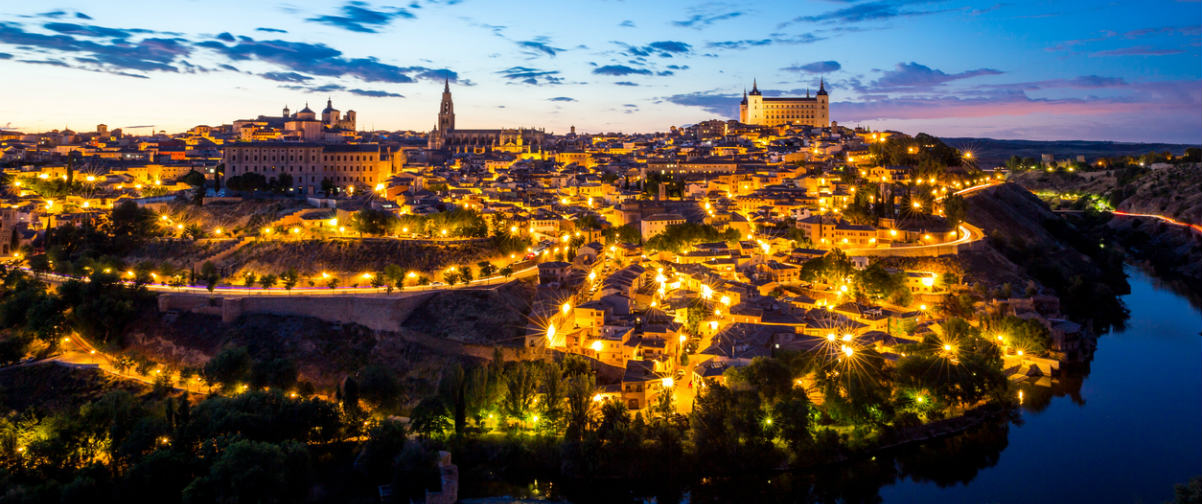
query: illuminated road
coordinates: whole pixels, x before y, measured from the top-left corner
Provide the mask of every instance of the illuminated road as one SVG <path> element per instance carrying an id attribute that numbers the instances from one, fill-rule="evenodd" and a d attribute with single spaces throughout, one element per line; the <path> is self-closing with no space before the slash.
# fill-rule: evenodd
<path id="1" fill-rule="evenodd" d="M 957 191 L 952 194 L 956 195 L 968 195 L 990 187 L 993 187 L 1005 183 L 1002 181 L 992 181 L 990 182 L 970 187 Z"/>
<path id="2" fill-rule="evenodd" d="M 332 288 L 315 286 L 311 287 L 295 287 L 289 290 L 282 287 L 262 288 L 239 286 L 218 286 L 211 292 L 204 286 L 193 285 L 177 287 L 161 283 L 148 283 L 143 285 L 146 289 L 154 292 L 185 293 L 220 296 L 319 296 L 342 295 L 389 295 L 387 287 L 340 287 Z M 452 285 L 407 286 L 403 289 L 393 289 L 392 295 L 413 292 L 421 292 L 458 289 L 501 284 L 510 280 L 528 277 L 537 273 L 537 263 L 526 268 L 516 271 L 509 277 L 497 276 L 475 279 L 468 283 Z M 70 280 L 83 278 L 55 273 L 42 273 L 41 276 L 53 282 L 64 282 Z"/>
<path id="3" fill-rule="evenodd" d="M 1202 233 L 1202 225 L 1180 221 L 1158 214 L 1147 214 L 1121 211 L 1119 210 L 1113 210 L 1111 213 L 1118 216 L 1152 218 L 1160 220 L 1169 224 L 1187 228 L 1199 233 Z"/>
<path id="4" fill-rule="evenodd" d="M 844 253 L 850 256 L 855 255 L 886 255 L 894 252 L 917 251 L 942 248 L 943 247 L 956 246 L 962 245 L 974 242 L 984 238 L 984 233 L 976 229 L 962 225 L 958 227 L 957 239 L 938 243 L 907 245 L 892 247 L 859 248 L 845 249 Z"/>
<path id="5" fill-rule="evenodd" d="M 904 253 L 908 251 L 934 250 L 943 247 L 963 245 L 984 239 L 985 234 L 977 228 L 962 225 L 958 227 L 957 239 L 938 243 L 906 245 L 894 247 L 882 247 L 847 249 L 843 252 L 849 255 L 880 255 L 898 252 Z M 1002 184 L 1002 181 L 993 181 L 986 183 L 966 188 L 952 193 L 955 195 L 970 196 L 979 191 Z"/>
<path id="6" fill-rule="evenodd" d="M 1117 216 L 1130 217 L 1153 218 L 1169 224 L 1190 229 L 1195 232 L 1202 233 L 1202 225 L 1180 221 L 1163 215 L 1121 211 L 1122 210 L 1110 210 L 1110 213 Z M 1067 213 L 1080 213 L 1080 210 L 1059 210 L 1056 212 Z M 1040 197 L 1040 193 L 1027 189 L 1038 197 Z"/>
<path id="7" fill-rule="evenodd" d="M 103 372 L 122 379 L 136 381 L 149 386 L 154 386 L 155 382 L 163 371 L 159 368 L 152 369 L 146 376 L 138 373 L 131 366 L 127 367 L 119 366 L 111 356 L 101 351 L 76 334 L 63 340 L 61 344 L 62 352 L 51 359 L 68 365 L 82 367 L 94 367 Z M 211 393 L 211 388 L 198 377 L 194 377 L 190 380 L 183 380 L 177 375 L 171 377 L 171 388 L 181 391 L 204 395 Z"/>

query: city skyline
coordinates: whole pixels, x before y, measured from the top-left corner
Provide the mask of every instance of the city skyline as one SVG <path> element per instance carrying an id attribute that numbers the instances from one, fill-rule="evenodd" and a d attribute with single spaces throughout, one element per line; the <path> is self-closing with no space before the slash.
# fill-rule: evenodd
<path id="1" fill-rule="evenodd" d="M 633 8 L 624 2 L 587 3 L 564 9 L 545 1 L 503 7 L 466 2 L 414 2 L 403 6 L 366 2 L 247 5 L 224 2 L 120 5 L 103 9 L 81 2 L 0 11 L 0 67 L 9 77 L 10 98 L 0 105 L 0 128 L 31 132 L 67 127 L 86 132 L 100 122 L 115 128 L 150 125 L 171 132 L 201 124 L 216 125 L 290 108 L 315 107 L 331 96 L 339 109 L 359 111 L 359 129 L 428 131 L 433 125 L 444 78 L 452 82 L 460 126 L 471 128 L 534 126 L 557 132 L 654 131 L 714 118 L 737 119 L 740 94 L 755 79 L 766 96 L 805 94 L 824 79 L 831 96 L 831 119 L 845 125 L 944 135 L 1047 140 L 1070 139 L 1196 143 L 1202 131 L 1197 112 L 1201 105 L 1198 2 L 1160 2 L 1156 7 L 1078 2 L 1066 5 L 923 2 L 705 3 L 673 2 Z"/>

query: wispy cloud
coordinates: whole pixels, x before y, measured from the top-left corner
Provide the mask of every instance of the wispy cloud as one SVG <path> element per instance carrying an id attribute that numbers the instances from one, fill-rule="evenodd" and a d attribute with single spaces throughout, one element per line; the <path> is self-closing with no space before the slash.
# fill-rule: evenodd
<path id="1" fill-rule="evenodd" d="M 346 92 L 354 95 L 375 98 L 404 98 L 401 94 L 384 90 L 353 88 L 348 88 L 342 85 L 334 83 L 329 83 L 321 85 L 300 85 L 292 84 L 279 86 L 282 88 L 314 93 Z"/>
<path id="2" fill-rule="evenodd" d="M 1127 86 L 1128 82 L 1124 78 L 1093 75 L 1086 75 L 1065 79 L 1051 79 L 1047 80 L 1001 84 L 992 84 L 976 86 L 980 89 L 1012 89 L 1031 90 L 1054 89 L 1094 89 L 1120 87 Z"/>
<path id="3" fill-rule="evenodd" d="M 792 65 L 781 69 L 782 71 L 791 72 L 820 73 L 828 73 L 840 70 L 842 68 L 839 62 L 831 60 L 825 61 L 817 61 L 806 64 Z"/>
<path id="4" fill-rule="evenodd" d="M 235 61 L 256 60 L 274 64 L 291 71 L 327 77 L 352 77 L 368 82 L 406 83 L 422 80 L 446 80 L 458 81 L 458 74 L 450 69 L 419 66 L 403 67 L 384 63 L 373 57 L 361 58 L 343 58 L 341 51 L 322 44 L 273 40 L 256 40 L 242 36 L 233 46 L 216 41 L 206 41 L 197 44 Z"/>
<path id="5" fill-rule="evenodd" d="M 670 95 L 658 100 L 688 107 L 696 107 L 721 117 L 733 117 L 737 112 L 739 95 L 712 90 Z"/>
<path id="6" fill-rule="evenodd" d="M 548 101 L 557 102 L 576 102 L 577 100 L 573 98 L 564 96 L 558 96 L 556 97 L 548 98 Z"/>
<path id="7" fill-rule="evenodd" d="M 341 15 L 324 15 L 313 17 L 306 20 L 336 27 L 350 31 L 368 33 L 376 33 L 381 28 L 389 24 L 396 18 L 415 18 L 414 14 L 404 8 L 392 7 L 375 8 L 366 2 L 360 1 L 351 1 L 344 4 L 341 8 Z"/>
<path id="8" fill-rule="evenodd" d="M 1003 72 L 995 69 L 983 68 L 950 74 L 915 62 L 898 63 L 894 69 L 884 72 L 881 77 L 872 83 L 870 87 L 872 92 L 901 91 L 924 91 L 933 89 L 949 82 L 981 76 L 998 75 Z"/>
<path id="9" fill-rule="evenodd" d="M 1096 57 L 1121 56 L 1158 56 L 1179 54 L 1185 51 L 1178 49 L 1160 49 L 1147 45 L 1138 45 L 1134 46 L 1093 52 L 1089 56 Z"/>
<path id="10" fill-rule="evenodd" d="M 592 73 L 599 75 L 619 76 L 634 75 L 652 75 L 655 73 L 650 70 L 642 68 L 636 68 L 624 65 L 605 65 L 593 69 Z"/>
<path id="11" fill-rule="evenodd" d="M 403 98 L 404 96 L 400 94 L 381 90 L 369 90 L 354 88 L 346 91 L 350 93 L 359 96 L 380 98 L 384 97 L 393 98 Z"/>
<path id="12" fill-rule="evenodd" d="M 695 14 L 686 19 L 682 20 L 672 21 L 673 25 L 681 27 L 700 29 L 719 21 L 731 19 L 742 16 L 744 13 L 740 11 L 730 11 L 716 14 Z"/>
<path id="13" fill-rule="evenodd" d="M 266 72 L 259 75 L 266 79 L 281 82 L 305 82 L 313 79 L 312 77 L 294 72 Z"/>
<path id="14" fill-rule="evenodd" d="M 566 49 L 550 46 L 550 41 L 548 37 L 540 36 L 531 40 L 519 41 L 514 41 L 518 46 L 524 50 L 526 54 L 532 56 L 547 55 L 553 57 Z"/>
<path id="15" fill-rule="evenodd" d="M 1202 34 L 1202 25 L 1183 25 L 1181 26 L 1165 26 L 1153 27 L 1131 30 L 1124 32 L 1118 32 L 1110 30 L 1105 30 L 1095 37 L 1065 40 L 1054 45 L 1045 48 L 1044 51 L 1053 52 L 1070 51 L 1077 47 L 1115 39 L 1133 40 L 1157 36 L 1171 37 L 1175 36 L 1180 37 L 1196 38 Z M 1175 49 L 1172 47 L 1153 50 Z M 1124 48 L 1110 50 L 1113 51 L 1120 51 Z"/>
<path id="16" fill-rule="evenodd" d="M 501 77 L 510 81 L 524 84 L 535 85 L 555 85 L 563 83 L 563 79 L 558 70 L 546 70 L 521 66 L 514 66 L 497 72 Z"/>
<path id="17" fill-rule="evenodd" d="M 88 34 L 81 38 L 59 32 L 56 36 L 27 31 L 20 23 L 0 22 L 0 43 L 38 51 L 72 56 L 75 61 L 89 66 L 83 69 L 130 75 L 129 71 L 153 71 L 176 72 L 180 71 L 178 60 L 191 54 L 192 50 L 184 39 L 174 38 L 149 37 L 138 40 L 131 38 L 132 34 L 149 32 L 148 30 L 126 29 L 114 29 L 73 25 L 55 27 L 62 30 L 75 31 Z M 95 32 L 110 32 L 122 35 L 103 41 L 87 40 L 96 37 Z"/>
<path id="18" fill-rule="evenodd" d="M 644 45 L 638 46 L 619 41 L 611 42 L 625 49 L 624 53 L 629 56 L 641 58 L 652 56 L 657 56 L 665 58 L 670 58 L 676 55 L 687 54 L 693 50 L 692 46 L 686 42 L 678 41 L 665 40 L 652 42 Z"/>
<path id="19" fill-rule="evenodd" d="M 707 48 L 722 49 L 739 50 L 762 46 L 766 46 L 774 44 L 791 45 L 807 44 L 820 41 L 826 38 L 812 33 L 807 32 L 793 35 L 778 33 L 772 33 L 767 38 L 734 40 L 722 41 L 712 41 L 707 43 Z"/>
<path id="20" fill-rule="evenodd" d="M 839 23 L 855 23 L 886 20 L 895 18 L 927 15 L 948 11 L 946 10 L 914 10 L 904 8 L 901 2 L 882 0 L 860 3 L 844 8 L 829 11 L 816 15 L 798 16 L 777 26 L 782 27 L 801 22 L 824 23 L 834 24 Z"/>

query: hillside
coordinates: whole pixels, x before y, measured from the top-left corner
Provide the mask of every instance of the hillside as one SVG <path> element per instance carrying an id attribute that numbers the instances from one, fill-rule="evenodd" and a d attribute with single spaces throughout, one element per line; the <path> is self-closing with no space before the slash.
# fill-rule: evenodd
<path id="1" fill-rule="evenodd" d="M 991 289 L 1008 284 L 1013 295 L 1021 295 L 1025 287 L 1030 286 L 1056 294 L 1060 297 L 1063 312 L 1078 321 L 1092 320 L 1098 329 L 1122 322 L 1125 317 L 1125 310 L 1116 296 L 1128 290 L 1122 268 L 1122 255 L 1116 251 L 1097 246 L 1100 240 L 1096 230 L 1077 227 L 1049 209 L 1047 205 L 1028 191 L 1015 184 L 1007 183 L 983 191 L 966 200 L 968 205 L 967 220 L 985 231 L 987 240 L 975 247 L 961 252 L 958 257 L 969 281 Z"/>
<path id="2" fill-rule="evenodd" d="M 1196 147 L 1197 145 L 1154 143 L 1138 143 L 1074 140 L 1046 141 L 959 137 L 942 137 L 941 140 L 953 147 L 963 150 L 971 150 L 982 168 L 989 168 L 1002 165 L 1012 155 L 1039 159 L 1042 154 L 1053 154 L 1057 159 L 1074 158 L 1078 155 L 1085 155 L 1087 160 L 1099 157 L 1108 156 L 1138 155 L 1150 152 L 1169 152 L 1180 155 L 1186 147 Z"/>
<path id="3" fill-rule="evenodd" d="M 468 343 L 491 345 L 495 344 L 512 346 L 524 337 L 534 288 L 528 282 L 514 282 L 496 289 L 482 290 L 457 289 L 439 292 L 431 296 L 408 316 L 401 326 L 429 336 Z"/>
<path id="4" fill-rule="evenodd" d="M 1158 170 L 1140 169 L 1117 170 L 1083 174 L 1030 172 L 1017 174 L 1010 179 L 1031 190 L 1078 195 L 1100 195 L 1118 210 L 1134 213 L 1162 215 L 1181 221 L 1195 224 L 1202 223 L 1202 167 L 1182 165 Z M 1194 299 L 1202 298 L 1202 234 L 1146 217 L 1127 217 L 1117 216 L 1104 222 L 1108 236 L 1128 250 L 1134 260 L 1146 262 L 1162 279 L 1176 283 Z M 1079 207 L 1080 203 L 1065 201 Z"/>
<path id="5" fill-rule="evenodd" d="M 384 239 L 326 241 L 315 240 L 295 241 L 256 241 L 249 243 L 229 256 L 217 266 L 234 278 L 247 271 L 259 274 L 278 274 L 294 267 L 304 275 L 328 271 L 343 278 L 348 278 L 366 272 L 377 272 L 392 263 L 405 270 L 436 271 L 453 265 L 474 264 L 495 255 L 489 243 L 482 241 L 461 241 L 442 244 Z"/>

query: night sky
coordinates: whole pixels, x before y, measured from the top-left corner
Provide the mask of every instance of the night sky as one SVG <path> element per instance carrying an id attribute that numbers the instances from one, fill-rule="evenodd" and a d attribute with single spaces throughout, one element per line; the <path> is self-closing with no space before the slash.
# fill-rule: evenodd
<path id="1" fill-rule="evenodd" d="M 738 99 L 755 78 L 766 96 L 805 94 L 825 78 L 832 102 L 831 118 L 841 124 L 943 135 L 1050 140 L 1073 139 L 1198 143 L 1202 136 L 1202 4 L 1195 1 L 1153 0 L 1137 2 L 1053 1 L 970 2 L 874 1 L 761 2 L 416 0 L 411 3 L 346 2 L 190 1 L 52 2 L 6 1 L 0 6 L 0 128 L 36 131 L 65 127 L 90 132 L 98 122 L 114 128 L 148 125 L 173 133 L 198 124 L 214 125 L 309 105 L 318 112 L 332 96 L 336 108 L 357 110 L 360 128 L 428 130 L 434 123 L 443 80 L 451 80 L 459 127 L 535 126 L 558 132 L 656 131 L 713 118 L 736 118 Z"/>

